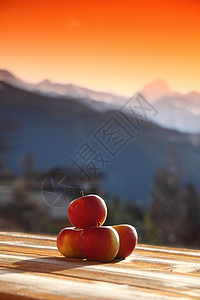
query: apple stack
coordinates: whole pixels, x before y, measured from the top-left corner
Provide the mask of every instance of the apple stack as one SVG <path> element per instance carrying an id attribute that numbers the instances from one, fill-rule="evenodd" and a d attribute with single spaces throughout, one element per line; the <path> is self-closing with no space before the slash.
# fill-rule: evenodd
<path id="1" fill-rule="evenodd" d="M 74 258 L 85 258 L 88 260 L 109 262 L 116 258 L 124 258 L 130 255 L 133 251 L 137 243 L 137 238 L 138 238 L 136 230 L 133 226 L 124 224 L 123 225 L 107 226 L 102 226 L 105 221 L 107 214 L 107 208 L 105 202 L 100 196 L 94 195 L 88 195 L 84 196 L 82 192 L 82 197 L 76 199 L 71 202 L 68 208 L 68 216 L 70 221 L 74 227 L 65 228 L 58 234 L 57 241 L 57 247 L 61 254 L 67 257 Z"/>

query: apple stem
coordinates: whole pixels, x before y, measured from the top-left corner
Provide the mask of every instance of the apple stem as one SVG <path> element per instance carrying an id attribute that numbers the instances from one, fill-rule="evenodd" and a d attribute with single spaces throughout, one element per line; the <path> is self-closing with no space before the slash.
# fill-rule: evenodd
<path id="1" fill-rule="evenodd" d="M 83 198 L 84 194 L 83 190 L 80 191 L 80 192 L 80 193 Z"/>

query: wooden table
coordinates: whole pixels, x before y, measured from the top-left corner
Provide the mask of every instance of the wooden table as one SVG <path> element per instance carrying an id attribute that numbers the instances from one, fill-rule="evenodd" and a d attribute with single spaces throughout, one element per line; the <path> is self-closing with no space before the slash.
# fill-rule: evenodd
<path id="1" fill-rule="evenodd" d="M 132 299 L 187 299 L 200 299 L 200 251 L 195 250 L 160 247 L 140 244 L 129 258 L 121 261 L 117 260 L 110 263 L 89 262 L 85 260 L 75 259 L 68 259 L 61 256 L 57 250 L 56 245 L 56 237 L 16 233 L 0 232 L 0 300 L 7 299 L 117 299 L 121 300 Z"/>

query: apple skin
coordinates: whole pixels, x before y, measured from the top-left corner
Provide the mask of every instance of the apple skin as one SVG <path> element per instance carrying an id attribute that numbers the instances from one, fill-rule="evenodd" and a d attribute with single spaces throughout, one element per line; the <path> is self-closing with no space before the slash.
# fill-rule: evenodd
<path id="1" fill-rule="evenodd" d="M 60 253 L 64 256 L 71 258 L 83 258 L 82 252 L 81 252 L 79 244 L 79 240 L 82 230 L 70 227 L 67 227 L 60 231 L 60 232 L 57 237 L 57 247 Z"/>
<path id="2" fill-rule="evenodd" d="M 68 216 L 71 223 L 77 228 L 82 229 L 95 226 L 101 226 L 104 222 L 107 216 L 107 209 L 106 205 L 104 201 L 100 196 L 91 194 L 93 195 L 89 195 L 81 197 L 76 199 L 71 202 L 68 208 Z"/>
<path id="3" fill-rule="evenodd" d="M 82 233 L 80 235 L 80 248 L 83 255 L 87 260 L 109 262 L 113 260 L 118 252 L 119 248 L 119 237 L 115 229 L 114 229 L 110 226 L 104 226 L 100 227 L 94 227 L 83 229 Z"/>
<path id="4" fill-rule="evenodd" d="M 116 258 L 125 258 L 129 256 L 132 253 L 136 246 L 138 238 L 138 235 L 136 230 L 133 226 L 125 224 L 121 224 L 123 225 L 118 225 L 112 226 L 117 232 L 119 236 L 120 244 L 119 250 L 116 256 Z"/>

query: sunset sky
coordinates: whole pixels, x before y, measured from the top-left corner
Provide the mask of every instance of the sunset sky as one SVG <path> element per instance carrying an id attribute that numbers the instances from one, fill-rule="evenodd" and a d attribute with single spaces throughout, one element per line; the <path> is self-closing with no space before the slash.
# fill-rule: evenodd
<path id="1" fill-rule="evenodd" d="M 129 96 L 146 84 L 157 79 L 163 79 L 175 90 L 186 93 L 192 90 L 200 91 L 200 0 L 168 0 L 136 1 L 126 0 L 122 1 L 114 0 L 35 0 L 0 0 L 0 68 L 9 70 L 21 78 L 31 82 L 38 82 L 47 78 L 55 82 L 72 83 L 102 91 L 110 91 Z"/>

